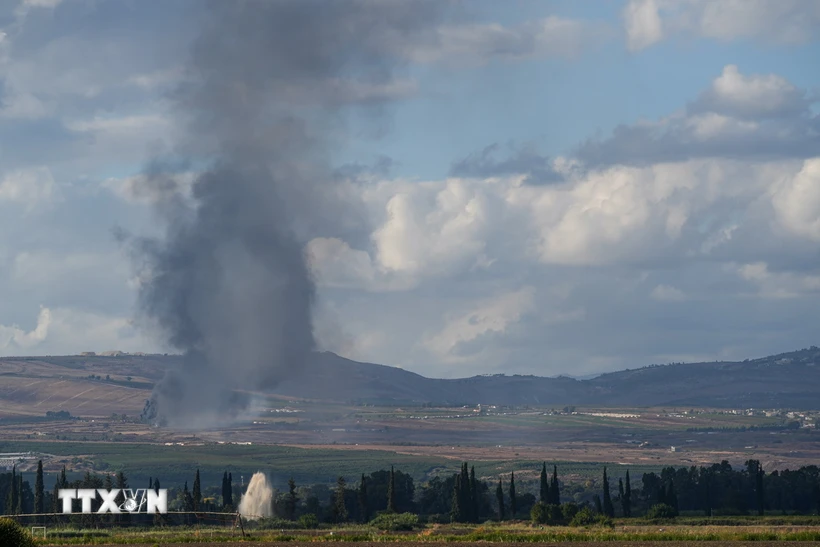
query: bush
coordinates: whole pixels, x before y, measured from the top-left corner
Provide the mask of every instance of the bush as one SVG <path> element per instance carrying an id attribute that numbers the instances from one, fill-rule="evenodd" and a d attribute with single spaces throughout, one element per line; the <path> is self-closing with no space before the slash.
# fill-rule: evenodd
<path id="1" fill-rule="evenodd" d="M 34 547 L 35 543 L 29 532 L 24 529 L 13 520 L 6 518 L 0 518 L 0 545 L 7 547 Z"/>
<path id="2" fill-rule="evenodd" d="M 666 504 L 655 504 L 647 511 L 646 516 L 647 519 L 655 520 L 672 519 L 676 517 L 677 513 L 674 508 Z"/>
<path id="3" fill-rule="evenodd" d="M 400 514 L 390 513 L 383 513 L 372 520 L 369 525 L 385 531 L 409 531 L 420 527 L 418 516 L 412 513 L 404 513 Z"/>
<path id="4" fill-rule="evenodd" d="M 558 525 L 563 523 L 563 514 L 560 506 L 552 504 L 547 504 L 540 502 L 534 505 L 531 511 L 531 520 L 533 524 L 539 524 Z"/>
<path id="5" fill-rule="evenodd" d="M 575 527 L 593 525 L 596 521 L 596 516 L 589 507 L 583 507 L 578 511 L 570 521 L 569 525 Z"/>
<path id="6" fill-rule="evenodd" d="M 598 514 L 595 518 L 595 524 L 599 526 L 603 526 L 611 528 L 615 526 L 612 518 L 606 515 Z"/>
<path id="7" fill-rule="evenodd" d="M 562 518 L 564 522 L 571 522 L 576 515 L 579 511 L 579 506 L 572 502 L 568 502 L 561 505 Z"/>
<path id="8" fill-rule="evenodd" d="M 319 520 L 315 514 L 309 513 L 311 514 L 305 514 L 300 516 L 298 520 L 299 524 L 302 528 L 309 529 L 313 529 L 318 528 L 319 524 Z"/>

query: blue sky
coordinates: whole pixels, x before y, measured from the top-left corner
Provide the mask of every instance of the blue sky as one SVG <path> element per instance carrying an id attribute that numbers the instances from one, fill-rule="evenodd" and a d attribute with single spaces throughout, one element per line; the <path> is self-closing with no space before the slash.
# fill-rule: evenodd
<path id="1" fill-rule="evenodd" d="M 360 167 L 328 192 L 358 215 L 353 227 L 331 222 L 302 241 L 319 286 L 313 321 L 320 347 L 357 359 L 397 365 L 428 375 L 450 377 L 486 373 L 585 374 L 658 362 L 746 358 L 817 344 L 812 324 L 820 287 L 820 67 L 820 5 L 810 0 L 715 0 L 509 1 L 460 2 L 413 38 L 384 44 L 395 56 L 387 87 L 359 93 L 382 93 L 378 115 L 352 101 L 338 109 L 345 123 L 334 128 L 329 168 Z M 184 81 L 189 48 L 199 29 L 204 3 L 94 0 L 10 0 L 0 7 L 0 355 L 73 353 L 86 350 L 173 351 L 160 332 L 145 326 L 134 306 L 142 281 L 114 232 L 163 236 L 163 222 L 140 176 L 149 160 L 174 148 L 185 135 L 168 95 Z M 181 187 L 194 180 L 202 158 L 193 158 Z"/>

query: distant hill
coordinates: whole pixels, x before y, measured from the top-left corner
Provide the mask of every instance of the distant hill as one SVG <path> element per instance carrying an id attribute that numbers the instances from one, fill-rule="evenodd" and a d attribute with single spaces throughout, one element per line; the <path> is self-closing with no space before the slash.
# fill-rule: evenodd
<path id="1" fill-rule="evenodd" d="M 638 406 L 677 405 L 758 408 L 820 408 L 820 347 L 806 349 L 742 362 L 719 362 L 663 365 L 610 373 L 586 380 L 578 380 L 566 377 L 551 378 L 519 375 L 478 376 L 461 379 L 431 379 L 397 368 L 348 360 L 331 353 L 321 353 L 301 376 L 278 387 L 275 392 L 304 398 L 372 402 L 463 404 L 530 405 L 562 406 L 567 405 Z"/>
<path id="2" fill-rule="evenodd" d="M 595 405 L 617 407 L 662 406 L 706 406 L 730 408 L 789 408 L 820 409 L 820 348 L 812 348 L 741 362 L 719 362 L 661 365 L 611 373 L 583 380 L 566 377 L 549 378 L 525 375 L 495 375 L 456 379 L 429 378 L 395 367 L 352 361 L 331 353 L 320 353 L 294 377 L 275 388 L 274 393 L 308 399 L 368 403 L 461 405 L 466 404 L 550 406 L 560 408 L 566 405 Z M 179 360 L 178 356 L 146 355 L 84 355 L 76 356 L 0 358 L 0 406 L 22 412 L 33 404 L 44 409 L 49 404 L 40 404 L 46 397 L 54 403 L 65 399 L 87 411 L 98 406 L 100 412 L 111 412 L 127 403 L 129 413 L 140 408 L 153 384 L 161 378 L 165 369 Z"/>

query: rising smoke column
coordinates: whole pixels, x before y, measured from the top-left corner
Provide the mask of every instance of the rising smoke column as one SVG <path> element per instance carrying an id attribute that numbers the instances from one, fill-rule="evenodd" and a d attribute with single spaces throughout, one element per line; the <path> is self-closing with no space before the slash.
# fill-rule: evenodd
<path id="1" fill-rule="evenodd" d="M 314 288 L 302 249 L 309 236 L 333 229 L 345 212 L 336 199 L 329 167 L 332 153 L 344 142 L 343 118 L 350 113 L 364 114 L 407 90 L 393 77 L 397 60 L 416 37 L 429 31 L 439 3 L 341 0 L 243 1 L 207 2 L 203 30 L 193 46 L 184 82 L 170 98 L 183 136 L 171 155 L 174 164 L 188 164 L 198 173 L 188 199 L 177 185 L 164 159 L 152 162 L 145 174 L 145 190 L 156 198 L 156 210 L 165 228 L 164 238 L 136 240 L 134 247 L 140 270 L 148 273 L 138 295 L 140 311 L 185 356 L 181 365 L 170 371 L 156 387 L 143 413 L 143 419 L 182 428 L 200 428 L 231 420 L 248 408 L 249 399 L 242 391 L 273 386 L 305 366 L 314 347 L 311 313 Z"/>

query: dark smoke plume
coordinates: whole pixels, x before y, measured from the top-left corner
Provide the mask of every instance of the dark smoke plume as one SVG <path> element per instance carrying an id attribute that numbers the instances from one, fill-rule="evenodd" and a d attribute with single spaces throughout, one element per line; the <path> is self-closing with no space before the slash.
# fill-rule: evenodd
<path id="1" fill-rule="evenodd" d="M 293 375 L 308 363 L 314 344 L 311 310 L 314 288 L 302 249 L 308 237 L 336 229 L 347 220 L 332 188 L 332 152 L 344 144 L 344 117 L 379 112 L 379 105 L 413 91 L 396 77 L 395 70 L 406 49 L 428 31 L 441 3 L 342 0 L 244 1 L 208 2 L 202 32 L 193 47 L 184 82 L 171 97 L 183 136 L 170 157 L 192 166 L 198 174 L 188 198 L 177 185 L 166 164 L 156 160 L 146 172 L 146 190 L 158 197 L 156 209 L 165 227 L 164 238 L 137 241 L 139 264 L 148 274 L 139 294 L 140 311 L 184 354 L 183 364 L 173 370 L 158 384 L 142 415 L 145 420 L 185 428 L 198 428 L 233 419 L 246 410 L 250 402 L 247 391 L 265 388 Z"/>

